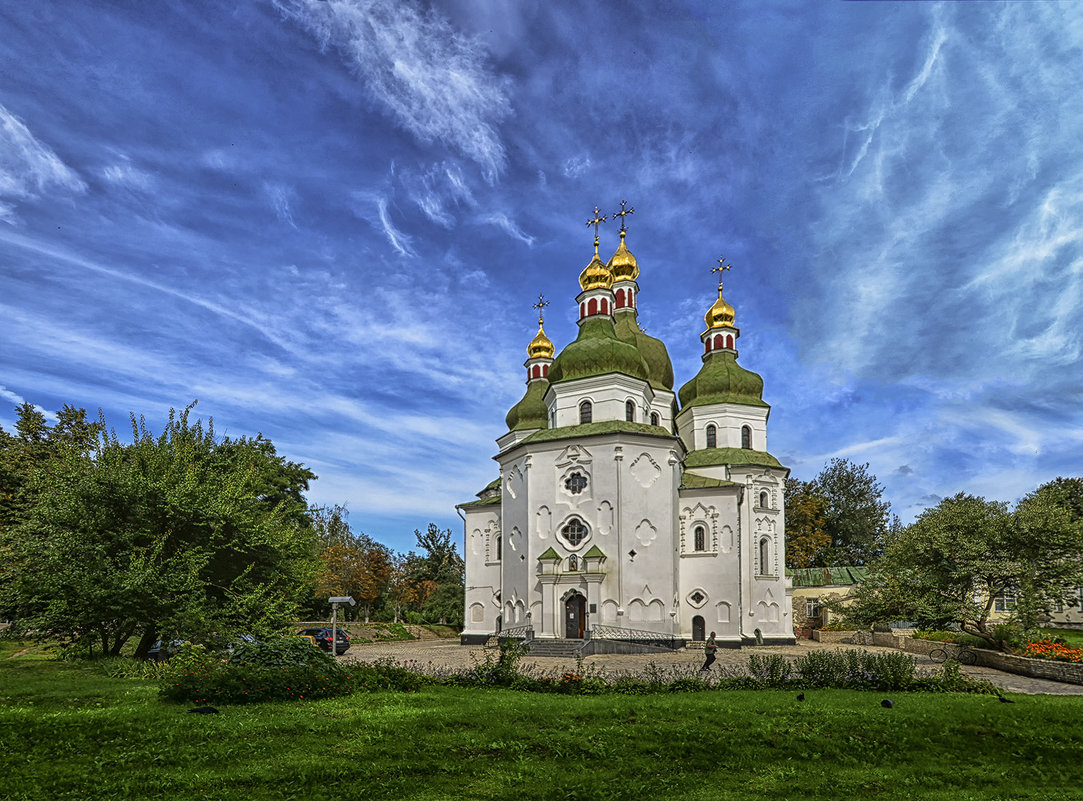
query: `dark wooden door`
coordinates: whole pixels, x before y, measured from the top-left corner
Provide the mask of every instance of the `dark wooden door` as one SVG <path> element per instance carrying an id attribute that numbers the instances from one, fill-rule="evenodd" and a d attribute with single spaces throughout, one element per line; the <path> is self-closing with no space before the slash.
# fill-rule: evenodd
<path id="1" fill-rule="evenodd" d="M 703 616 L 695 615 L 692 620 L 692 637 L 693 641 L 701 642 L 705 640 L 705 622 Z"/>
<path id="2" fill-rule="evenodd" d="M 583 639 L 584 635 L 586 605 L 584 597 L 576 594 L 568 597 L 565 602 L 566 639 Z"/>

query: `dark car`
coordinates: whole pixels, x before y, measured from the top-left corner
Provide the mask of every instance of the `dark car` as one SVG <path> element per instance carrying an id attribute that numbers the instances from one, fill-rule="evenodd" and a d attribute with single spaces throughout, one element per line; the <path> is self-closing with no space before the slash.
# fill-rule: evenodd
<path id="1" fill-rule="evenodd" d="M 309 636 L 313 637 L 317 645 L 326 651 L 330 652 L 332 639 L 332 630 L 329 626 L 325 628 L 308 628 L 297 633 L 303 636 Z M 336 655 L 340 655 L 346 652 L 350 648 L 349 637 L 342 628 L 337 629 L 337 636 L 335 642 L 335 651 Z"/>
<path id="2" fill-rule="evenodd" d="M 158 640 L 148 651 L 146 657 L 147 661 L 155 661 L 159 662 L 167 660 L 175 654 L 179 649 L 185 645 L 185 640 L 175 639 L 168 641 Z"/>

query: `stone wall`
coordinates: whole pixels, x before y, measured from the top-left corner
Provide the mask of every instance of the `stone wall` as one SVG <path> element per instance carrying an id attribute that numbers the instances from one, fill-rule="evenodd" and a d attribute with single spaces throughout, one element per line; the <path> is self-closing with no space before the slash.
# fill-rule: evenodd
<path id="1" fill-rule="evenodd" d="M 1083 664 L 1023 657 L 985 649 L 970 649 L 975 656 L 977 665 L 1025 676 L 1083 685 Z M 856 632 L 853 641 L 862 644 L 896 648 L 916 655 L 927 655 L 935 649 L 943 649 L 951 659 L 965 647 L 958 644 L 904 637 L 884 632 Z"/>
<path id="2" fill-rule="evenodd" d="M 977 664 L 983 666 L 1030 677 L 1083 685 L 1083 664 L 1051 660 L 1028 658 L 1004 653 L 979 649 L 974 651 L 977 657 Z"/>
<path id="3" fill-rule="evenodd" d="M 818 642 L 830 644 L 836 643 L 855 644 L 855 636 L 858 632 L 850 630 L 831 631 L 819 630 L 812 630 L 812 639 Z"/>

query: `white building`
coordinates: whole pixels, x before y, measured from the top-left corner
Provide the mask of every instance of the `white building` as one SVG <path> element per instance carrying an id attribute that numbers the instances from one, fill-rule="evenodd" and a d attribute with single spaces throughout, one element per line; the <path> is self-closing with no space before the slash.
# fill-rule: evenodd
<path id="1" fill-rule="evenodd" d="M 477 643 L 497 631 L 530 629 L 535 639 L 652 641 L 653 636 L 697 641 L 713 630 L 720 645 L 794 642 L 791 605 L 784 567 L 783 481 L 789 472 L 767 450 L 768 405 L 762 399 L 762 378 L 737 364 L 735 310 L 722 298 L 722 285 L 705 318 L 703 366 L 675 395 L 672 368 L 664 343 L 643 333 L 637 322 L 639 269 L 622 225 L 620 245 L 607 265 L 600 260 L 596 237 L 594 258 L 580 275 L 578 338 L 557 354 L 542 328 L 528 347 L 526 396 L 507 413 L 508 432 L 497 440 L 500 478 L 478 493 L 478 500 L 459 505 L 466 529 L 466 583 L 464 643 Z"/>

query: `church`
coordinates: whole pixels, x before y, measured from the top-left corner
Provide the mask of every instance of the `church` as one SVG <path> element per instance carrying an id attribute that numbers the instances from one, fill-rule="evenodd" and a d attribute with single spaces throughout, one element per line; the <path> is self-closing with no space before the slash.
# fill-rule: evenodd
<path id="1" fill-rule="evenodd" d="M 701 370 L 675 392 L 673 368 L 664 342 L 645 334 L 638 322 L 640 267 L 626 243 L 625 217 L 634 211 L 621 204 L 620 244 L 607 263 L 599 257 L 598 208 L 594 215 L 594 256 L 579 275 L 578 336 L 558 353 L 544 332 L 543 299 L 539 297 L 539 330 L 527 347 L 525 395 L 506 415 L 507 432 L 497 439 L 499 476 L 472 500 L 457 507 L 465 523 L 466 588 L 463 644 L 483 642 L 493 633 L 542 640 L 682 643 L 701 640 L 713 631 L 720 646 L 794 643 L 790 591 L 785 573 L 783 482 L 789 471 L 768 452 L 767 429 L 770 407 L 762 398 L 763 378 L 738 364 L 736 310 L 723 299 L 721 279 L 717 298 L 706 311 Z M 729 267 L 720 258 L 719 275 Z"/>

